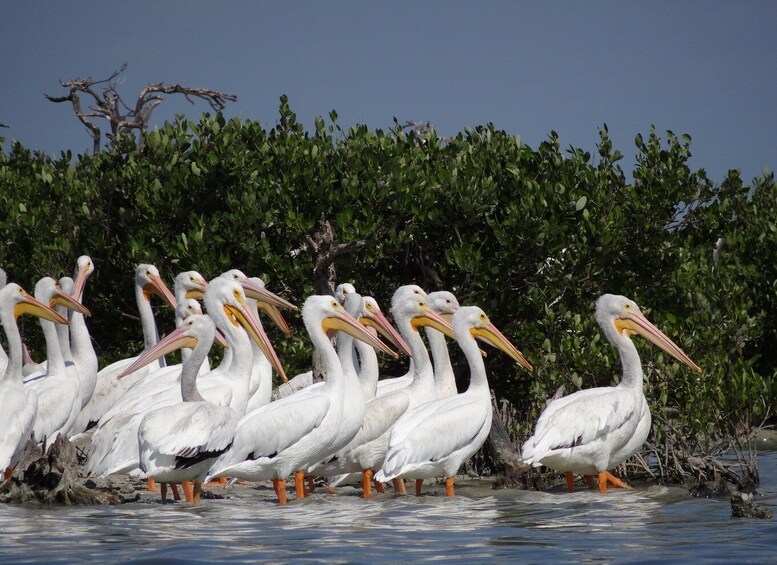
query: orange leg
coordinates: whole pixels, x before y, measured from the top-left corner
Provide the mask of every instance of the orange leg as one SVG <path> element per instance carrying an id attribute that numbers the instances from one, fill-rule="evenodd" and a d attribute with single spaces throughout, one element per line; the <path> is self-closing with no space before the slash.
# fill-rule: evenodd
<path id="1" fill-rule="evenodd" d="M 595 488 L 593 475 L 584 475 L 584 477 L 585 481 L 588 486 L 588 488 L 592 490 Z"/>
<path id="2" fill-rule="evenodd" d="M 284 479 L 273 479 L 273 487 L 276 493 L 280 505 L 285 505 L 287 502 L 286 487 Z"/>
<path id="3" fill-rule="evenodd" d="M 373 472 L 372 469 L 363 470 L 362 484 L 363 490 L 363 498 L 367 499 L 371 496 L 372 476 Z"/>
<path id="4" fill-rule="evenodd" d="M 11 478 L 14 469 L 11 467 L 5 468 L 3 480 L 7 480 L 7 479 Z"/>
<path id="5" fill-rule="evenodd" d="M 422 492 L 423 479 L 417 479 L 415 483 L 415 492 L 416 496 L 421 496 Z"/>
<path id="6" fill-rule="evenodd" d="M 194 481 L 193 490 L 193 499 L 192 501 L 194 506 L 199 506 L 201 498 L 200 499 L 202 489 L 202 485 L 201 481 Z"/>
<path id="7" fill-rule="evenodd" d="M 613 488 L 621 488 L 630 489 L 631 487 L 607 471 L 603 471 L 598 474 L 599 488 L 600 494 L 606 494 L 607 490 L 607 483 L 609 482 Z"/>
<path id="8" fill-rule="evenodd" d="M 295 473 L 295 484 L 296 496 L 298 500 L 306 497 L 304 479 L 305 477 L 305 471 L 300 470 Z"/>
<path id="9" fill-rule="evenodd" d="M 567 470 L 566 475 L 566 481 L 568 489 L 570 493 L 574 492 L 574 477 L 572 472 Z"/>
<path id="10" fill-rule="evenodd" d="M 147 477 L 147 490 L 150 492 L 157 492 L 156 483 L 154 479 L 149 477 L 148 479 Z"/>
<path id="11" fill-rule="evenodd" d="M 405 485 L 405 480 L 400 478 L 396 478 L 392 480 L 395 492 L 401 494 L 406 494 Z"/>
<path id="12" fill-rule="evenodd" d="M 192 481 L 183 481 L 181 484 L 184 494 L 185 500 L 188 502 L 193 502 L 194 496 L 193 485 Z"/>
<path id="13" fill-rule="evenodd" d="M 313 476 L 309 476 L 307 480 L 308 493 L 310 493 L 314 492 L 315 488 L 315 481 Z"/>
<path id="14" fill-rule="evenodd" d="M 379 493 L 385 493 L 385 489 L 384 485 L 385 484 L 378 481 L 373 480 L 375 488 L 375 490 Z"/>
<path id="15" fill-rule="evenodd" d="M 181 498 L 178 490 L 177 483 L 169 483 L 169 485 L 172 491 L 174 500 L 179 502 Z"/>
<path id="16" fill-rule="evenodd" d="M 445 481 L 446 495 L 447 496 L 454 496 L 455 492 L 454 485 L 454 478 L 452 477 L 447 477 Z"/>

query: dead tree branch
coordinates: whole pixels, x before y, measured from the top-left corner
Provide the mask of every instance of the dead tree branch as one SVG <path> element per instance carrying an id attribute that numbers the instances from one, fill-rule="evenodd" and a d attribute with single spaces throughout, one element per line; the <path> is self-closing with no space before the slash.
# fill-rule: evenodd
<path id="1" fill-rule="evenodd" d="M 234 95 L 210 89 L 188 87 L 177 84 L 159 83 L 150 83 L 140 92 L 134 105 L 125 103 L 118 91 L 118 79 L 127 67 L 126 62 L 119 70 L 115 71 L 106 79 L 96 80 L 91 77 L 79 78 L 68 81 L 59 80 L 60 85 L 68 90 L 68 94 L 63 96 L 45 95 L 48 100 L 55 103 L 70 102 L 76 116 L 89 131 L 93 141 L 93 153 L 97 154 L 100 150 L 102 131 L 94 122 L 93 118 L 102 118 L 109 122 L 110 134 L 106 134 L 107 139 L 115 139 L 122 134 L 136 130 L 141 134 L 138 139 L 142 145 L 142 135 L 147 131 L 153 110 L 171 94 L 182 94 L 190 103 L 195 104 L 195 98 L 206 101 L 215 111 L 222 111 L 228 102 L 238 100 Z M 82 96 L 86 98 L 88 111 L 84 111 L 81 100 Z"/>

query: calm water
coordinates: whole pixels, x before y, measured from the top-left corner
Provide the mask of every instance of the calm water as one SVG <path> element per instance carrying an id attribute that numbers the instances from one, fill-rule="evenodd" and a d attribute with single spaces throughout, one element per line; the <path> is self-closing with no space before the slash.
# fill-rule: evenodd
<path id="1" fill-rule="evenodd" d="M 431 484 L 425 491 L 438 495 L 425 497 L 381 495 L 365 502 L 349 487 L 335 497 L 318 490 L 309 498 L 282 508 L 273 504 L 270 488 L 236 487 L 225 500 L 206 500 L 196 509 L 184 504 L 159 505 L 154 498 L 118 507 L 55 508 L 0 506 L 0 562 L 179 562 L 250 561 L 297 562 L 308 561 L 380 563 L 465 560 L 473 563 L 505 559 L 527 562 L 732 562 L 777 563 L 777 520 L 747 520 L 731 518 L 729 500 L 690 499 L 684 489 L 653 486 L 626 491 L 613 490 L 605 497 L 583 489 L 571 495 L 561 490 L 542 493 L 519 491 L 492 491 L 480 482 L 461 486 L 452 500 L 439 495 L 442 489 Z M 762 497 L 757 500 L 777 511 L 777 451 L 759 455 Z"/>

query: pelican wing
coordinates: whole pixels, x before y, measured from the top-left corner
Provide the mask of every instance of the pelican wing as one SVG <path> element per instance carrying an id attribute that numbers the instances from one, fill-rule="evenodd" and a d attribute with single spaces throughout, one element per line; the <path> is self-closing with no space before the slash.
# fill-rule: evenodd
<path id="1" fill-rule="evenodd" d="M 387 480 L 400 475 L 408 468 L 416 464 L 439 460 L 472 444 L 484 425 L 490 425 L 491 404 L 473 402 L 468 398 L 458 395 L 422 405 L 408 412 L 399 419 L 392 429 L 388 452 L 381 472 Z"/>
<path id="2" fill-rule="evenodd" d="M 381 436 L 407 411 L 410 404 L 410 396 L 403 391 L 398 390 L 373 399 L 366 403 L 363 424 L 359 431 L 349 445 L 350 448 L 367 443 Z"/>
<path id="3" fill-rule="evenodd" d="M 0 386 L 0 413 L 4 420 L 3 431 L 0 435 L 0 471 L 5 471 L 11 464 L 21 445 L 26 443 L 35 420 L 37 408 L 37 402 L 32 391 L 27 391 L 17 386 Z"/>
<path id="4" fill-rule="evenodd" d="M 182 459 L 193 459 L 202 454 L 208 453 L 215 456 L 227 449 L 232 442 L 237 424 L 237 417 L 231 409 L 216 406 L 207 402 L 185 402 L 169 408 L 164 408 L 148 413 L 141 423 L 138 433 L 138 439 L 141 450 L 150 448 L 163 454 L 175 456 Z"/>
<path id="5" fill-rule="evenodd" d="M 295 443 L 318 427 L 329 409 L 329 399 L 323 395 L 309 395 L 299 393 L 265 405 L 244 416 L 238 424 L 233 451 L 236 456 L 241 457 L 240 461 L 265 457 L 271 458 Z"/>
<path id="6" fill-rule="evenodd" d="M 606 387 L 580 391 L 569 396 L 555 400 L 546 409 L 538 420 L 534 435 L 527 440 L 523 447 L 522 456 L 526 462 L 538 466 L 542 458 L 553 450 L 582 446 L 601 439 L 624 425 L 633 418 L 636 406 L 613 387 Z"/>

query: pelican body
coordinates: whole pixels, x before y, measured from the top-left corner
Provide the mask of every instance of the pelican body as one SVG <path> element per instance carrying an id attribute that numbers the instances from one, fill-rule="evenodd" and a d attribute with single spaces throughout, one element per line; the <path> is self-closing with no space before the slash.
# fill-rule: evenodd
<path id="1" fill-rule="evenodd" d="M 649 407 L 643 392 L 643 372 L 638 352 L 630 336 L 639 334 L 673 357 L 697 371 L 702 371 L 682 350 L 644 316 L 635 302 L 623 296 L 605 294 L 598 299 L 596 306 L 596 318 L 609 342 L 618 350 L 624 373 L 618 385 L 582 390 L 551 402 L 537 421 L 534 434 L 523 444 L 522 453 L 524 461 L 535 466 L 543 465 L 566 473 L 569 490 L 573 490 L 573 472 L 586 476 L 598 475 L 600 493 L 606 493 L 608 482 L 617 487 L 628 486 L 608 472 L 628 459 L 640 449 L 648 435 L 651 423 Z"/>

